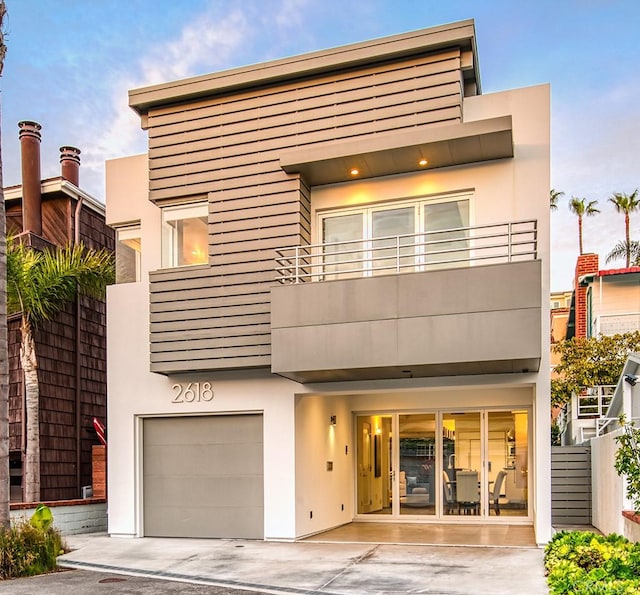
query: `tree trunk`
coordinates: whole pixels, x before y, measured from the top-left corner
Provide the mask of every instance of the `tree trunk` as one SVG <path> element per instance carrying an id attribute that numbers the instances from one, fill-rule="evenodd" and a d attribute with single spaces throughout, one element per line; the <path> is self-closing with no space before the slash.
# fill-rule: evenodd
<path id="1" fill-rule="evenodd" d="M 9 434 L 9 391 L 8 348 L 6 289 L 6 222 L 2 175 L 1 156 L 0 152 L 0 528 L 9 526 L 10 522 Z M 4 43 L 5 2 L 0 0 L 0 76 L 2 72 L 6 47 Z"/>
<path id="2" fill-rule="evenodd" d="M 26 416 L 26 451 L 24 463 L 24 502 L 38 502 L 40 498 L 40 443 L 39 420 L 39 386 L 37 374 L 37 359 L 34 340 L 30 321 L 23 316 L 21 328 L 21 342 L 20 355 L 25 384 Z"/>
<path id="3" fill-rule="evenodd" d="M 631 254 L 630 233 L 630 225 L 629 214 L 625 212 L 625 226 L 626 248 L 626 268 L 630 267 Z"/>
<path id="4" fill-rule="evenodd" d="M 578 219 L 579 242 L 579 254 L 582 255 L 583 253 L 583 244 L 582 223 L 582 217 L 579 216 Z"/>
<path id="5" fill-rule="evenodd" d="M 1 156 L 0 157 L 0 527 L 8 527 L 10 523 L 10 488 L 9 465 L 9 379 L 8 356 L 7 308 L 6 295 L 6 221 L 2 179 Z M 0 16 L 0 28 L 2 27 Z"/>

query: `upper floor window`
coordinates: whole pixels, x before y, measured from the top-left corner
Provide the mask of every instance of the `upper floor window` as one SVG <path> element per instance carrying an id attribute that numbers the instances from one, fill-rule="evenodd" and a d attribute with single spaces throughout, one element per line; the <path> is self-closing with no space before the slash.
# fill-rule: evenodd
<path id="1" fill-rule="evenodd" d="M 141 231 L 140 224 L 136 224 L 116 229 L 116 248 L 115 252 L 116 262 L 116 283 L 127 283 L 140 281 L 141 261 Z"/>
<path id="2" fill-rule="evenodd" d="M 168 207 L 162 208 L 162 264 L 164 268 L 208 263 L 208 209 L 207 202 L 193 204 Z"/>
<path id="3" fill-rule="evenodd" d="M 327 278 L 332 278 L 332 273 L 373 275 L 412 270 L 421 270 L 426 264 L 431 269 L 459 264 L 467 264 L 468 258 L 469 196 L 382 204 L 356 208 L 341 209 L 325 213 L 320 216 L 324 261 L 323 271 Z"/>

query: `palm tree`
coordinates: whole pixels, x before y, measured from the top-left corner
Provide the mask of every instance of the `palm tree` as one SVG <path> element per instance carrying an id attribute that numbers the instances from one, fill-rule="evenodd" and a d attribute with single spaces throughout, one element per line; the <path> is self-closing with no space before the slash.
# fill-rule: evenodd
<path id="1" fill-rule="evenodd" d="M 8 342 L 7 323 L 6 276 L 6 221 L 1 161 L 0 154 L 0 529 L 10 527 L 10 493 L 9 470 L 9 398 Z M 6 9 L 4 0 L 0 0 L 0 76 L 2 75 L 6 46 L 4 40 L 4 28 Z"/>
<path id="2" fill-rule="evenodd" d="M 579 252 L 581 256 L 583 253 L 583 225 L 582 221 L 584 216 L 591 216 L 600 212 L 595 206 L 598 201 L 592 201 L 586 202 L 585 198 L 580 199 L 574 196 L 570 199 L 569 207 L 572 212 L 577 215 L 578 219 L 579 247 Z"/>
<path id="3" fill-rule="evenodd" d="M 555 189 L 551 189 L 550 192 L 550 209 L 553 211 L 557 210 L 560 197 L 564 195 L 564 192 L 560 191 L 556 191 Z"/>
<path id="4" fill-rule="evenodd" d="M 21 336 L 20 359 L 25 381 L 26 421 L 26 452 L 24 464 L 24 502 L 32 502 L 40 500 L 39 391 L 39 383 L 37 373 L 38 364 L 33 331 L 37 325 L 52 318 L 80 294 L 98 298 L 104 295 L 106 286 L 114 281 L 114 270 L 113 255 L 105 250 L 90 250 L 79 244 L 65 248 L 53 248 L 42 252 L 26 246 L 16 241 L 9 240 L 7 244 L 7 301 L 8 313 L 21 313 Z"/>
<path id="5" fill-rule="evenodd" d="M 630 194 L 622 193 L 615 193 L 609 198 L 609 202 L 611 202 L 619 213 L 623 213 L 625 217 L 625 242 L 621 243 L 625 247 L 626 267 L 629 268 L 631 259 L 631 253 L 632 243 L 630 239 L 630 213 L 636 211 L 640 206 L 640 198 L 638 198 L 638 188 Z M 612 252 L 615 252 L 620 243 Z M 606 260 L 609 261 L 609 255 Z"/>
<path id="6" fill-rule="evenodd" d="M 622 241 L 618 242 L 607 256 L 606 259 L 607 264 L 611 261 L 617 260 L 623 258 L 627 258 L 627 269 L 630 266 L 640 266 L 640 241 L 631 240 L 629 243 Z"/>

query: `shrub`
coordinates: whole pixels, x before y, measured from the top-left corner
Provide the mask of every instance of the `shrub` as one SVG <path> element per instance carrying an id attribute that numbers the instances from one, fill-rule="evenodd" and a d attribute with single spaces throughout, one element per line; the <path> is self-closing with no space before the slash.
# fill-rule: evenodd
<path id="1" fill-rule="evenodd" d="M 626 422 L 625 417 L 621 416 L 619 420 L 624 432 L 615 438 L 619 446 L 615 456 L 615 468 L 618 474 L 625 477 L 628 497 L 632 500 L 635 512 L 640 514 L 640 428 L 635 427 L 635 422 Z"/>
<path id="2" fill-rule="evenodd" d="M 14 523 L 9 529 L 0 529 L 0 579 L 30 576 L 47 572 L 55 569 L 57 556 L 64 552 L 64 542 L 59 531 L 50 527 L 46 529 L 34 526 L 25 520 Z"/>
<path id="3" fill-rule="evenodd" d="M 551 595 L 627 595 L 640 593 L 640 544 L 631 543 L 624 537 L 614 534 L 605 537 L 591 532 L 570 532 L 562 531 L 555 534 L 545 548 L 545 568 Z"/>

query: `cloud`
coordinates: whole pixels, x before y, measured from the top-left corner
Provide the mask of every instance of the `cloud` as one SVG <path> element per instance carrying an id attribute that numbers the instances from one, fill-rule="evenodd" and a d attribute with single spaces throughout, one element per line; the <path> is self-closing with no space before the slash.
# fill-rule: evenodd
<path id="1" fill-rule="evenodd" d="M 206 64 L 209 69 L 225 66 L 248 35 L 249 27 L 245 15 L 237 9 L 218 19 L 214 13 L 200 15 L 183 29 L 178 39 L 153 47 L 141 61 L 142 76 L 138 86 L 152 85 L 193 75 L 198 66 Z"/>
<path id="2" fill-rule="evenodd" d="M 111 87 L 110 99 L 105 106 L 102 120 L 83 153 L 83 179 L 91 186 L 90 191 L 95 192 L 95 188 L 101 185 L 104 177 L 104 160 L 146 151 L 146 134 L 140 128 L 140 118 L 127 106 L 129 90 L 196 75 L 203 68 L 207 72 L 226 67 L 232 60 L 235 53 L 249 36 L 250 28 L 245 14 L 238 10 L 233 10 L 221 16 L 211 11 L 199 15 L 187 24 L 174 39 L 151 46 L 129 70 L 114 77 Z"/>

